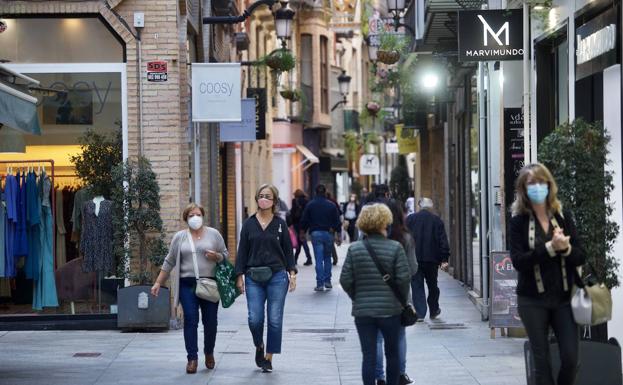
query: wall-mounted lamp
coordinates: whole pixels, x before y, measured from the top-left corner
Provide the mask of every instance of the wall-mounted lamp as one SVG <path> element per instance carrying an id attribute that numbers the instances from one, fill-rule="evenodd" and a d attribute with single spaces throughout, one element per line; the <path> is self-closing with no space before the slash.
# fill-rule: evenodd
<path id="1" fill-rule="evenodd" d="M 347 102 L 347 96 L 349 92 L 350 83 L 351 79 L 351 76 L 346 75 L 345 69 L 341 71 L 343 72 L 338 76 L 338 83 L 340 94 L 342 95 L 343 99 L 339 101 L 332 107 L 331 111 L 334 111 L 339 105 L 348 103 Z"/>

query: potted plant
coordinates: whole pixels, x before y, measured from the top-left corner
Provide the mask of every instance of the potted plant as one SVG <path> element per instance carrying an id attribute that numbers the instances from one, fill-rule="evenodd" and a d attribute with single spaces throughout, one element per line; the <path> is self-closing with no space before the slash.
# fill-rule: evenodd
<path id="1" fill-rule="evenodd" d="M 296 65 L 296 61 L 290 50 L 284 49 L 277 49 L 262 59 L 262 62 L 275 71 L 282 72 L 286 72 L 294 69 Z"/>
<path id="2" fill-rule="evenodd" d="M 380 35 L 380 45 L 377 54 L 378 61 L 390 65 L 396 63 L 400 58 L 401 54 L 405 49 L 407 45 L 407 41 L 405 37 L 390 33 L 385 32 Z"/>
<path id="3" fill-rule="evenodd" d="M 297 89 L 284 89 L 280 91 L 280 95 L 285 99 L 289 100 L 293 102 L 296 102 L 302 99 L 302 94 L 301 90 Z"/>
<path id="4" fill-rule="evenodd" d="M 136 161 L 128 161 L 118 164 L 113 170 L 114 182 L 112 196 L 114 204 L 113 220 L 114 242 L 113 250 L 120 266 L 120 273 L 134 284 L 118 290 L 118 327 L 124 329 L 167 329 L 169 325 L 170 306 L 168 289 L 156 297 L 151 296 L 150 289 L 153 278 L 152 269 L 157 269 L 161 266 L 167 251 L 162 220 L 160 216 L 160 189 L 148 158 L 140 156 Z"/>

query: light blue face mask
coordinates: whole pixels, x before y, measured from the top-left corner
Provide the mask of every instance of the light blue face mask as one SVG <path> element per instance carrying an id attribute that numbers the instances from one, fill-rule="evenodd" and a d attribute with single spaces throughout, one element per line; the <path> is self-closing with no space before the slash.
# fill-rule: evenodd
<path id="1" fill-rule="evenodd" d="M 527 185 L 527 193 L 528 197 L 533 204 L 542 204 L 546 201 L 549 191 L 548 185 L 544 183 L 536 183 Z"/>

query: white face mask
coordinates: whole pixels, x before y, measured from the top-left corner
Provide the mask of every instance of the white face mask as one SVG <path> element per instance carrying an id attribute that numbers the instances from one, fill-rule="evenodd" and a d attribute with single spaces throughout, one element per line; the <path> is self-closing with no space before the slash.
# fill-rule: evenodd
<path id="1" fill-rule="evenodd" d="M 196 230 L 200 229 L 202 227 L 203 223 L 203 218 L 200 216 L 193 216 L 188 219 L 188 224 L 191 229 Z"/>

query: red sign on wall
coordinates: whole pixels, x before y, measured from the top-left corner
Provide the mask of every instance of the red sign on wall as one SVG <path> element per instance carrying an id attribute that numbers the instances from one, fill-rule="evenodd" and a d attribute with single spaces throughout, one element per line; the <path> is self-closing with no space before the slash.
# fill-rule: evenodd
<path id="1" fill-rule="evenodd" d="M 167 71 L 167 61 L 152 61 L 147 63 L 147 81 L 154 82 L 162 82 L 167 81 L 168 76 Z"/>

